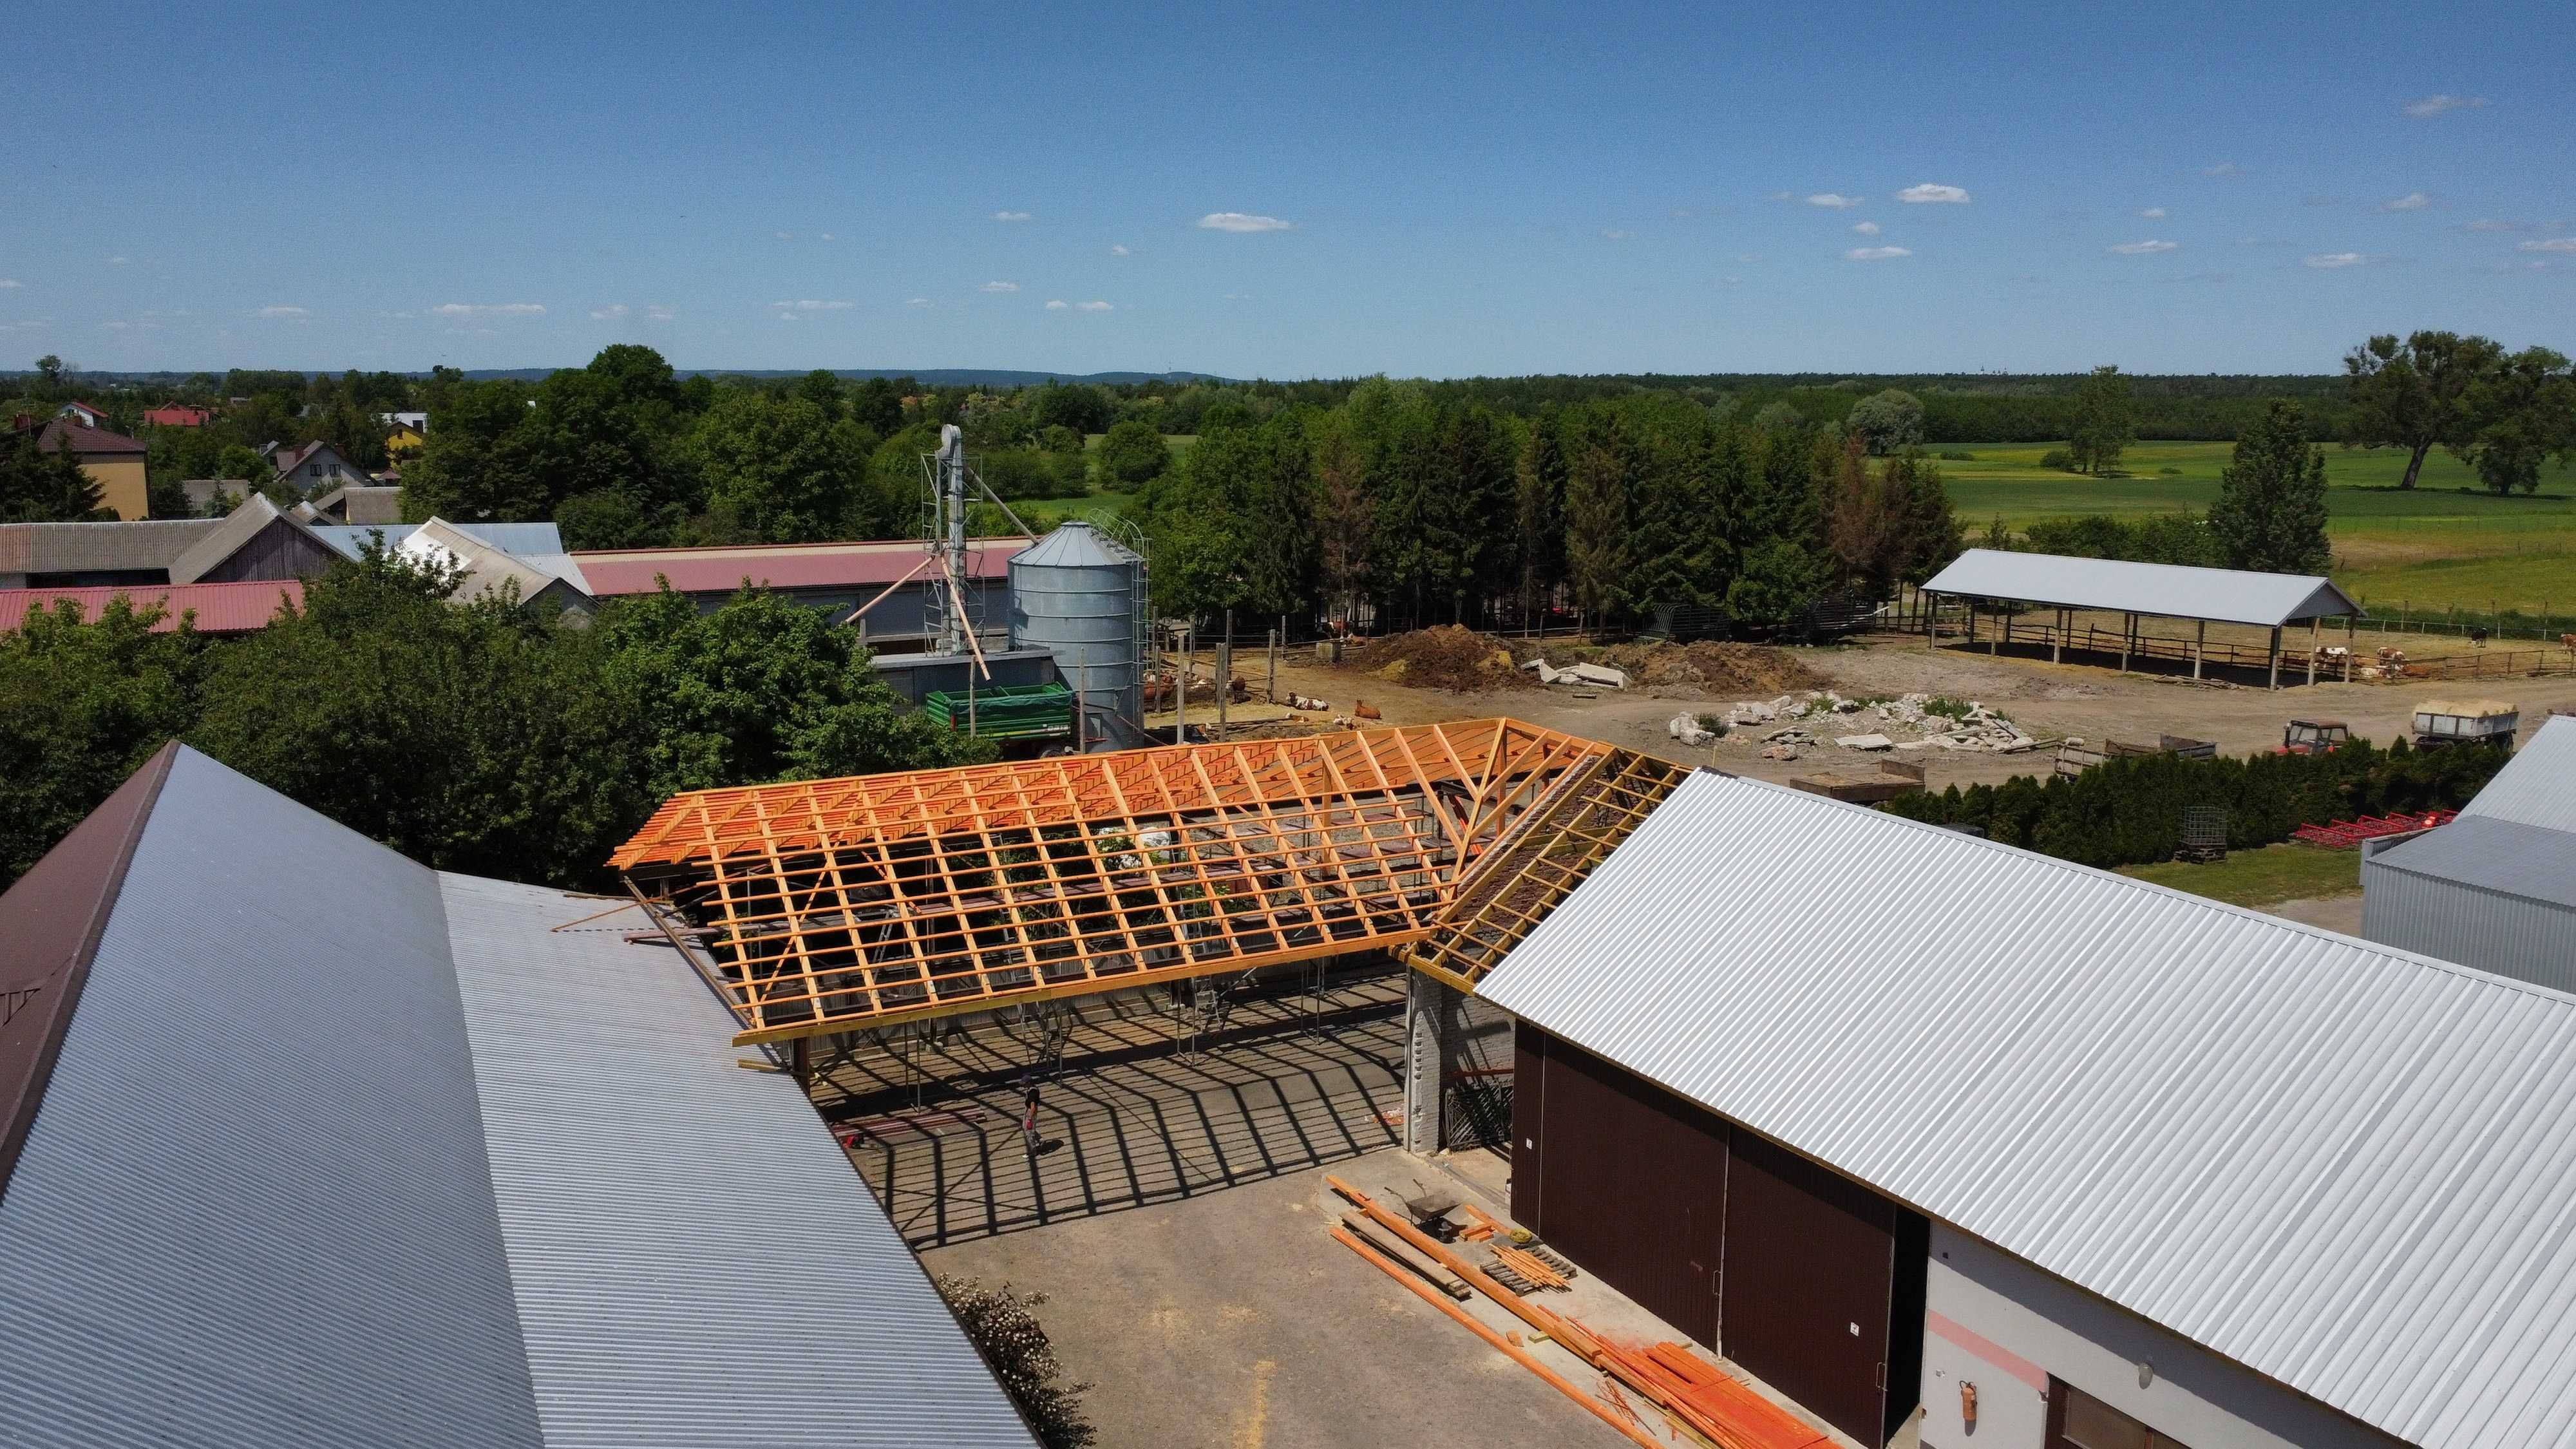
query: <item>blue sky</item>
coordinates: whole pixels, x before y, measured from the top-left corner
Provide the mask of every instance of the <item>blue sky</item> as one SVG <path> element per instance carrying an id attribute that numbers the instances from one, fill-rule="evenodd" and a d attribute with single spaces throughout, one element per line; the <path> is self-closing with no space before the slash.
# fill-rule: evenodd
<path id="1" fill-rule="evenodd" d="M 93 368 L 539 366 L 578 363 L 607 342 L 647 341 L 683 367 L 1003 367 L 1066 371 L 1193 369 L 1240 376 L 1780 370 L 2326 371 L 2368 332 L 2440 326 L 2576 351 L 2576 6 L 2388 6 L 1882 6 L 1039 7 L 513 4 L 143 7 L 20 3 L 11 86 L 0 90 L 0 364 L 51 352 Z"/>

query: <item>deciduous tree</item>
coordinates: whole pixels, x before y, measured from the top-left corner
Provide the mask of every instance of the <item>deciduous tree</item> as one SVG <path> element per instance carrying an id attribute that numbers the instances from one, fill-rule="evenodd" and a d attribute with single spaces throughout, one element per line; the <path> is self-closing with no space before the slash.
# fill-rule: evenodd
<path id="1" fill-rule="evenodd" d="M 2128 379 L 2114 366 L 2096 367 L 2080 385 L 2076 397 L 2076 423 L 2069 440 L 2069 450 L 2080 470 L 2099 476 L 2116 468 L 2126 448 L 2137 439 L 2137 410 Z"/>
<path id="2" fill-rule="evenodd" d="M 2502 349 L 2490 339 L 2438 331 L 2417 331 L 2401 342 L 2393 335 L 2376 335 L 2345 357 L 2348 396 L 2354 407 L 2349 442 L 2364 447 L 2392 446 L 2405 449 L 2409 457 L 2399 487 L 2411 490 L 2417 483 L 2424 460 L 2436 445 L 2460 451 L 2470 445 L 2476 421 L 2469 402 L 2474 391 L 2502 360 Z"/>

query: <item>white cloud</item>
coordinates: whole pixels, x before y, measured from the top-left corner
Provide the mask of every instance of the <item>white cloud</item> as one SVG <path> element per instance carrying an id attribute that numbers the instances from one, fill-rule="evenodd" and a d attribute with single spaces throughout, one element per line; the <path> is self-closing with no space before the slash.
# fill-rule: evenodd
<path id="1" fill-rule="evenodd" d="M 1730 287 L 1740 285 L 1744 279 L 1737 275 L 1725 275 L 1718 279 L 1721 284 Z"/>
<path id="2" fill-rule="evenodd" d="M 2108 249 L 2111 253 L 2123 255 L 2146 255 L 2170 252 L 2178 249 L 2178 243 L 2168 240 L 2147 240 L 2131 243 L 2111 245 Z"/>
<path id="3" fill-rule="evenodd" d="M 1808 195 L 1805 200 L 1808 205 L 1831 209 L 1845 209 L 1859 206 L 1864 203 L 1865 198 L 1857 196 L 1847 196 L 1837 193 L 1827 192 Z"/>
<path id="4" fill-rule="evenodd" d="M 2462 96 L 2443 93 L 2438 93 L 2404 104 L 2400 110 L 2408 117 L 2420 119 L 2436 117 L 2454 110 L 2485 108 L 2489 103 L 2487 98 L 2479 96 Z"/>
<path id="5" fill-rule="evenodd" d="M 837 239 L 834 233 L 824 232 L 819 234 L 820 240 L 827 242 L 837 241 Z"/>
<path id="6" fill-rule="evenodd" d="M 0 278 L 0 289 L 20 288 L 24 284 L 16 278 Z"/>
<path id="7" fill-rule="evenodd" d="M 117 266 L 129 265 L 131 260 L 128 256 L 118 255 L 107 259 L 108 265 Z"/>
<path id="8" fill-rule="evenodd" d="M 1016 282 L 996 280 L 981 284 L 980 290 L 987 293 L 1000 294 L 1017 292 L 1020 288 Z"/>
<path id="9" fill-rule="evenodd" d="M 1696 214 L 1692 208 L 1673 208 L 1668 211 L 1668 218 L 1682 220 L 1693 219 Z"/>
<path id="10" fill-rule="evenodd" d="M 2302 259 L 2302 265 L 2314 269 L 2340 269 L 2364 265 L 2371 259 L 2364 253 L 2348 252 L 2309 255 Z"/>
<path id="11" fill-rule="evenodd" d="M 777 320 L 785 322 L 794 322 L 800 320 L 799 315 L 790 311 L 782 311 L 777 314 Z"/>
<path id="12" fill-rule="evenodd" d="M 661 322 L 673 321 L 676 317 L 676 307 L 664 304 L 649 305 L 646 314 L 647 320 Z"/>
<path id="13" fill-rule="evenodd" d="M 2482 218 L 2462 224 L 2460 229 L 2473 232 L 2513 232 L 2523 229 L 2519 223 L 2503 220 Z"/>
<path id="14" fill-rule="evenodd" d="M 1880 225 L 1873 221 L 1863 221 L 1850 228 L 1857 234 L 1872 236 L 1878 235 L 1881 231 Z"/>
<path id="15" fill-rule="evenodd" d="M 794 239 L 794 233 L 787 231 L 778 231 L 774 233 L 775 238 L 784 241 Z"/>
<path id="16" fill-rule="evenodd" d="M 2390 212 L 2409 211 L 2423 209 L 2430 205 L 2430 198 L 2424 193 L 2417 191 L 2385 202 L 2380 205 L 2379 210 Z"/>
<path id="17" fill-rule="evenodd" d="M 1223 295 L 1223 300 L 1251 300 L 1251 294 L 1241 293 L 1229 293 Z"/>
<path id="18" fill-rule="evenodd" d="M 1614 241 L 1625 241 L 1633 238 L 1634 233 L 1628 230 L 1612 229 L 1605 229 L 1600 233 L 1604 239 Z"/>
<path id="19" fill-rule="evenodd" d="M 908 299 L 905 305 L 918 308 L 928 308 L 935 305 L 929 297 L 916 296 Z"/>
<path id="20" fill-rule="evenodd" d="M 1925 183 L 1904 189 L 1897 194 L 1901 202 L 1916 204 L 1936 203 L 1953 204 L 1967 204 L 1971 195 L 1964 189 L 1953 185 Z"/>
<path id="21" fill-rule="evenodd" d="M 992 213 L 992 219 L 1001 222 L 1026 222 L 1033 219 L 1033 214 L 1025 211 L 1000 210 Z"/>
<path id="22" fill-rule="evenodd" d="M 1087 312 L 1105 312 L 1113 310 L 1112 304 L 1099 300 L 1081 302 L 1078 309 Z"/>
<path id="23" fill-rule="evenodd" d="M 1292 223 L 1272 216 L 1234 212 L 1215 212 L 1204 216 L 1195 224 L 1200 228 L 1236 233 L 1255 233 L 1292 230 Z"/>
<path id="24" fill-rule="evenodd" d="M 2166 219 L 2168 215 L 2167 208 L 2160 206 L 2140 209 L 2136 214 L 2143 219 Z"/>
<path id="25" fill-rule="evenodd" d="M 838 311 L 850 309 L 855 304 L 847 300 L 804 299 L 800 300 L 784 300 L 772 303 L 773 307 L 801 312 Z"/>
<path id="26" fill-rule="evenodd" d="M 1067 310 L 1070 304 L 1058 298 L 1045 302 L 1046 310 L 1056 311 Z"/>
<path id="27" fill-rule="evenodd" d="M 1910 249 L 1893 245 L 1855 248 L 1846 251 L 1843 255 L 1847 260 L 1860 261 L 1873 261 L 1900 258 L 1912 255 Z"/>
<path id="28" fill-rule="evenodd" d="M 447 303 L 433 309 L 436 315 L 451 317 L 492 316 L 543 316 L 547 309 L 542 304 L 524 303 L 498 304 L 475 304 Z"/>
<path id="29" fill-rule="evenodd" d="M 1776 202 L 1786 202 L 1795 199 L 1793 193 L 1783 190 L 1766 194 L 1766 200 Z"/>
<path id="30" fill-rule="evenodd" d="M 2222 161 L 2203 168 L 2202 175 L 2209 177 L 2230 177 L 2242 174 L 2243 168 L 2233 161 Z"/>
<path id="31" fill-rule="evenodd" d="M 261 308 L 258 315 L 264 318 L 278 319 L 301 318 L 309 315 L 307 309 L 300 306 L 286 305 L 275 305 Z"/>
<path id="32" fill-rule="evenodd" d="M 1130 255 L 1130 250 L 1125 244 L 1113 244 L 1109 250 L 1111 255 L 1122 257 Z"/>
<path id="33" fill-rule="evenodd" d="M 590 316 L 594 320 L 614 320 L 622 318 L 628 314 L 629 309 L 625 303 L 615 303 L 605 307 L 591 310 Z"/>
<path id="34" fill-rule="evenodd" d="M 2519 244 L 2518 250 L 2537 253 L 2576 254 L 2576 237 L 2557 237 L 2538 240 L 2526 241 Z"/>

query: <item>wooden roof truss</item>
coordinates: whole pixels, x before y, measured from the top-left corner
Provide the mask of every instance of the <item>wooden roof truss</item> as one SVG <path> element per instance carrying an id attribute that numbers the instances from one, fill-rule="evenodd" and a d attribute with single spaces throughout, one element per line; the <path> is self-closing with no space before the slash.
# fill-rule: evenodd
<path id="1" fill-rule="evenodd" d="M 1573 790 L 1631 778 L 1638 755 L 1506 719 L 1286 739 L 1175 747 L 687 794 L 671 799 L 612 860 L 703 955 L 752 1043 L 871 1028 L 1009 1004 L 1422 942 L 1457 897 L 1461 876 L 1500 845 L 1525 839 L 1522 822 L 1592 820 L 1597 812 L 1569 811 Z"/>

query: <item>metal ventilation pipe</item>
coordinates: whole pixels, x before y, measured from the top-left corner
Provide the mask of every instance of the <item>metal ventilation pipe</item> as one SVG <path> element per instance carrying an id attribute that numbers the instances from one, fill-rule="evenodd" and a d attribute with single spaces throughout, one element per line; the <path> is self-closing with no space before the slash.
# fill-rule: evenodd
<path id="1" fill-rule="evenodd" d="M 966 554 L 967 527 L 966 466 L 961 429 L 953 423 L 942 426 L 937 461 L 946 546 L 942 565 L 951 599 L 939 651 L 951 655 L 969 652 L 967 631 L 974 626 L 964 615 L 968 584 Z"/>

